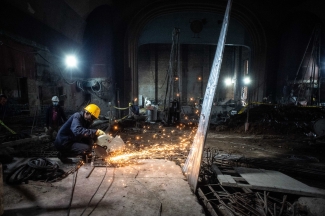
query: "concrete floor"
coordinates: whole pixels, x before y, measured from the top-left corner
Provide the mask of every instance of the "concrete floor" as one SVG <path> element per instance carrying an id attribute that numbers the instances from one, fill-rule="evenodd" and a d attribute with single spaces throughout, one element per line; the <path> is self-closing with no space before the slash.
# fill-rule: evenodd
<path id="1" fill-rule="evenodd" d="M 160 215 L 180 215 L 194 216 L 205 215 L 202 207 L 198 202 L 197 198 L 192 192 L 179 166 L 172 161 L 156 159 L 142 159 L 133 164 L 122 167 L 115 168 L 109 167 L 96 167 L 87 179 L 92 167 L 88 164 L 84 164 L 75 174 L 71 174 L 66 178 L 60 181 L 53 183 L 47 183 L 31 181 L 27 184 L 23 184 L 14 186 L 4 184 L 4 216 L 47 215 L 45 216 L 64 215 L 118 215 L 129 216 Z M 70 209 L 68 208 L 71 197 L 74 179 L 77 175 L 77 179 Z M 55 157 L 51 160 L 58 160 Z M 64 170 L 70 168 L 66 166 Z"/>

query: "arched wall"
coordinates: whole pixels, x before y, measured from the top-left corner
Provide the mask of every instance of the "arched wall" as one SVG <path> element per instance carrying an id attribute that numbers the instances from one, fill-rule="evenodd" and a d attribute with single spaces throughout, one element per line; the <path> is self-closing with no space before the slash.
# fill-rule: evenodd
<path id="1" fill-rule="evenodd" d="M 158 2 L 159 3 L 153 3 L 144 8 L 136 14 L 129 26 L 126 33 L 125 42 L 124 86 L 125 90 L 123 103 L 126 103 L 138 97 L 138 75 L 137 58 L 138 60 L 137 52 L 139 39 L 142 32 L 147 23 L 160 16 L 177 12 L 196 12 L 194 11 L 213 13 L 224 14 L 226 6 L 226 2 L 222 5 L 209 2 L 203 2 L 200 4 L 193 4 L 186 2 L 164 2 L 163 4 Z M 262 99 L 265 86 L 265 69 L 266 47 L 266 40 L 263 27 L 259 21 L 248 9 L 237 3 L 234 3 L 232 8 L 230 18 L 238 21 L 244 27 L 251 39 L 252 43 L 252 58 L 250 70 L 250 74 L 255 78 L 251 88 L 250 96 L 254 98 L 254 100 Z"/>

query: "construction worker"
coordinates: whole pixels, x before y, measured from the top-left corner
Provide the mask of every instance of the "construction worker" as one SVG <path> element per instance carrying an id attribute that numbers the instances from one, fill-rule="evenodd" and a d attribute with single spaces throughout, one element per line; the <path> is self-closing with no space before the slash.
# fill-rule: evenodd
<path id="1" fill-rule="evenodd" d="M 95 119 L 98 119 L 100 113 L 100 109 L 97 105 L 93 104 L 89 104 L 83 111 L 73 114 L 61 128 L 58 133 L 56 138 L 54 142 L 54 146 L 56 147 L 59 152 L 58 157 L 64 162 L 68 156 L 82 156 L 84 160 L 86 155 L 91 153 L 93 143 L 95 138 L 101 135 L 105 135 L 104 131 L 97 129 L 89 129 L 89 128 Z"/>
<path id="2" fill-rule="evenodd" d="M 5 105 L 6 104 L 8 99 L 6 95 L 2 94 L 0 94 L 0 121 L 3 121 L 5 117 L 7 108 Z M 2 126 L 4 125 L 1 125 L 5 123 L 1 122 L 0 128 L 0 132 L 2 128 L 1 126 Z"/>
<path id="3" fill-rule="evenodd" d="M 6 104 L 7 100 L 7 96 L 3 94 L 0 94 L 0 105 L 2 105 L 2 106 Z"/>
<path id="4" fill-rule="evenodd" d="M 57 96 L 53 96 L 52 99 L 52 105 L 47 109 L 46 116 L 46 124 L 45 131 L 47 135 L 50 135 L 50 138 L 54 140 L 59 129 L 62 124 L 67 121 L 67 119 L 63 109 L 59 104 L 59 99 Z"/>

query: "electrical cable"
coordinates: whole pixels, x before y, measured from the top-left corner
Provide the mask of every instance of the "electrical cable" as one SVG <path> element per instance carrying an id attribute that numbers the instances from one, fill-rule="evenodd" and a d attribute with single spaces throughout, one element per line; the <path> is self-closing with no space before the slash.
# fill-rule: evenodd
<path id="1" fill-rule="evenodd" d="M 92 200 L 98 191 L 104 180 L 106 176 L 107 172 L 107 162 L 106 165 L 105 173 L 101 181 L 96 190 L 90 199 L 87 205 L 82 212 L 80 216 L 82 216 L 89 206 Z"/>
<path id="2" fill-rule="evenodd" d="M 102 87 L 101 88 L 101 83 L 97 81 L 96 81 L 99 85 L 99 90 L 97 90 L 97 91 L 93 89 L 93 86 L 91 86 L 92 91 L 98 93 L 96 92 L 100 92 Z"/>
<path id="3" fill-rule="evenodd" d="M 82 87 L 81 83 L 79 82 L 81 81 L 77 81 L 76 83 L 78 88 L 79 88 L 83 91 L 85 91 Z"/>
<path id="4" fill-rule="evenodd" d="M 29 180 L 39 180 L 47 182 L 47 181 L 51 181 L 51 180 L 63 175 L 64 171 L 61 169 L 59 169 L 59 165 L 55 162 L 53 162 L 45 158 L 33 158 L 25 164 L 23 164 L 15 169 L 7 176 L 6 181 L 9 184 L 19 184 L 23 182 L 27 182 Z"/>
<path id="5" fill-rule="evenodd" d="M 301 61 L 296 73 L 296 74 L 293 84 L 297 83 L 296 82 L 296 80 L 298 76 L 300 69 L 303 63 L 303 61 L 307 52 L 308 49 L 311 41 L 313 37 L 314 33 L 316 29 L 316 27 L 314 27 L 310 37 L 306 48 Z"/>
<path id="6" fill-rule="evenodd" d="M 17 49 L 8 45 L 5 43 L 2 42 L 4 41 L 0 41 L 0 45 L 4 45 L 14 50 L 21 52 L 33 54 L 38 54 L 38 52 L 25 51 Z"/>
<path id="7" fill-rule="evenodd" d="M 73 182 L 71 194 L 69 203 L 68 207 L 68 211 L 67 215 L 69 216 L 70 215 L 70 211 L 73 198 L 75 187 L 77 181 L 78 171 L 79 170 L 78 168 L 73 176 Z"/>
<path id="8" fill-rule="evenodd" d="M 88 216 L 92 214 L 93 211 L 97 208 L 99 204 L 105 196 L 108 191 L 111 187 L 113 183 L 115 176 L 115 169 L 116 169 L 114 166 L 112 181 L 111 183 L 106 190 L 101 198 L 97 203 L 95 206 L 88 215 Z"/>
<path id="9" fill-rule="evenodd" d="M 124 108 L 120 108 L 115 106 L 112 107 L 119 110 L 125 110 L 130 108 L 128 107 Z"/>
<path id="10" fill-rule="evenodd" d="M 300 87 L 304 87 L 303 84 L 306 84 L 307 86 L 307 81 L 304 82 L 304 78 L 306 75 L 307 71 L 309 68 L 309 66 L 313 59 L 314 50 L 315 46 L 315 39 L 313 45 L 311 52 L 311 54 L 308 60 L 307 66 L 302 77 L 302 80 L 300 85 L 302 86 Z M 306 89 L 299 88 L 298 95 L 298 100 L 299 98 L 303 89 L 304 90 Z M 314 36 L 316 37 L 319 35 Z"/>

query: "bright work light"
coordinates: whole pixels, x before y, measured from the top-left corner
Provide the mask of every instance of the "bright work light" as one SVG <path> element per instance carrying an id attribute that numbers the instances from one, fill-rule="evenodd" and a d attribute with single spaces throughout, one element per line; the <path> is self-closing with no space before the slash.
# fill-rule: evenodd
<path id="1" fill-rule="evenodd" d="M 226 78 L 225 81 L 226 86 L 228 86 L 232 84 L 232 82 L 231 78 Z"/>
<path id="2" fill-rule="evenodd" d="M 68 56 L 67 56 L 65 61 L 67 66 L 68 67 L 73 68 L 71 67 L 76 67 L 77 65 L 77 60 L 75 56 L 70 55 Z"/>
<path id="3" fill-rule="evenodd" d="M 249 77 L 245 77 L 243 81 L 244 81 L 244 84 L 249 84 L 251 81 Z"/>

